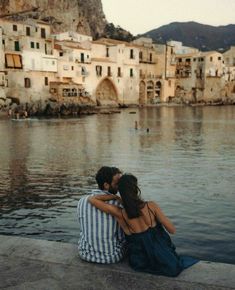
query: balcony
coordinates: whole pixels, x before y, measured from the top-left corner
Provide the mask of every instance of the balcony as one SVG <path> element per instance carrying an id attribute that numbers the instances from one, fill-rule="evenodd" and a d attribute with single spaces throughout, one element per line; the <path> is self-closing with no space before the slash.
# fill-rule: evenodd
<path id="1" fill-rule="evenodd" d="M 140 59 L 139 62 L 140 63 L 149 64 L 153 64 L 153 65 L 157 63 L 153 61 Z"/>
<path id="2" fill-rule="evenodd" d="M 191 69 L 191 62 L 178 62 L 176 63 L 177 67 L 181 68 L 184 67 L 188 67 L 186 68 L 190 67 Z"/>
<path id="3" fill-rule="evenodd" d="M 155 75 L 147 74 L 149 75 L 143 74 L 138 75 L 140 76 L 140 79 L 162 79 L 163 75 Z"/>

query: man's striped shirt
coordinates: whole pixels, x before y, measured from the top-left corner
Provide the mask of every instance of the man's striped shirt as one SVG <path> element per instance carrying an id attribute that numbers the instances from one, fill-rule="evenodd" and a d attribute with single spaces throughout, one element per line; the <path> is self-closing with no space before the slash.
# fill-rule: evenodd
<path id="1" fill-rule="evenodd" d="M 107 264 L 112 263 L 118 262 L 123 258 L 125 251 L 125 237 L 123 232 L 117 222 L 115 218 L 109 214 L 103 212 L 91 205 L 88 200 L 89 195 L 80 199 L 78 203 L 77 211 L 80 228 L 80 235 L 78 243 L 78 248 L 80 257 L 85 260 L 90 262 L 103 263 Z M 93 194 L 107 194 L 109 193 L 99 190 L 94 190 Z M 110 204 L 121 205 L 117 200 L 111 200 L 107 202 Z"/>

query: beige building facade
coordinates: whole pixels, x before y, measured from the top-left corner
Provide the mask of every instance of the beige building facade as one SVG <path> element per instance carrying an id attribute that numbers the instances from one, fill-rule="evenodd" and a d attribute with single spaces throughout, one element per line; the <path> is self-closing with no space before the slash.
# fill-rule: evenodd
<path id="1" fill-rule="evenodd" d="M 224 62 L 222 54 L 215 51 L 209 52 L 194 52 L 186 54 L 180 54 L 176 55 L 176 80 L 176 90 L 175 97 L 179 99 L 185 103 L 193 103 L 204 102 L 208 103 L 216 101 L 221 98 L 222 91 L 225 85 L 225 80 L 224 76 L 225 68 Z"/>
<path id="2" fill-rule="evenodd" d="M 44 22 L 30 19 L 24 22 L 13 21 L 2 18 L 0 22 L 0 97 L 2 101 L 17 99 L 19 103 L 44 102 L 51 100 L 58 103 L 79 104 L 89 104 L 101 106 L 150 105 L 161 103 L 177 102 L 182 103 L 211 103 L 235 97 L 235 46 L 223 54 L 215 51 L 207 52 L 201 52 L 194 48 L 184 46 L 181 42 L 171 41 L 164 45 L 156 44 L 149 38 L 141 37 L 131 43 L 104 38 L 94 41 L 91 36 L 83 35 L 70 31 L 51 35 L 51 26 Z"/>

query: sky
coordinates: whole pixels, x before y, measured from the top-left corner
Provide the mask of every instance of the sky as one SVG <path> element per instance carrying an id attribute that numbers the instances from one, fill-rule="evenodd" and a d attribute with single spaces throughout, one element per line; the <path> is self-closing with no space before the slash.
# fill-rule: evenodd
<path id="1" fill-rule="evenodd" d="M 103 8 L 107 21 L 119 26 L 129 31 L 134 35 L 144 33 L 148 31 L 170 23 L 175 21 L 180 22 L 195 21 L 203 24 L 207 24 L 215 26 L 231 24 L 235 24 L 235 0 L 102 0 Z"/>

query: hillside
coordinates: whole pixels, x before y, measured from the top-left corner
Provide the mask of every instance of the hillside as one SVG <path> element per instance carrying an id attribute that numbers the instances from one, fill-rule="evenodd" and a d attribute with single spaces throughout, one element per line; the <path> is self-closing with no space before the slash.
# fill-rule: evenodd
<path id="1" fill-rule="evenodd" d="M 228 49 L 231 45 L 235 45 L 235 25 L 231 24 L 226 26 L 218 26 L 218 27 L 207 25 L 202 24 L 194 22 L 175 22 L 147 32 L 142 36 L 148 36 L 152 38 L 155 42 L 160 43 L 164 43 L 167 41 L 172 40 L 181 41 L 184 45 L 197 48 L 202 51 L 217 50 L 224 50 Z"/>
<path id="2" fill-rule="evenodd" d="M 101 37 L 108 37 L 123 40 L 130 40 L 132 36 L 131 34 L 118 26 L 116 28 L 112 23 L 108 23 L 104 14 L 101 0 L 23 0 L 0 0 L 0 17 L 8 18 L 18 20 L 24 20 L 28 18 L 40 19 L 51 24 L 53 32 L 62 32 L 72 30 L 82 34 L 91 35 L 95 39 Z"/>

